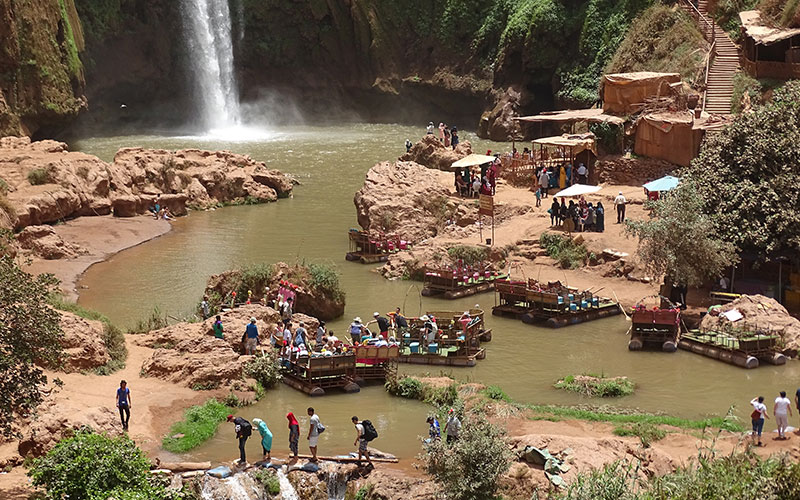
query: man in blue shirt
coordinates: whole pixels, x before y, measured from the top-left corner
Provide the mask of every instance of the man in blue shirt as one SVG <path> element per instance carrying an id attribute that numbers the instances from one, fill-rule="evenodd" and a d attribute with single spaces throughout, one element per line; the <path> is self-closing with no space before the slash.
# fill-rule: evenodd
<path id="1" fill-rule="evenodd" d="M 131 399 L 130 395 L 130 391 L 127 387 L 126 381 L 122 380 L 116 394 L 116 406 L 118 407 L 124 432 L 128 430 L 128 425 L 130 418 Z"/>
<path id="2" fill-rule="evenodd" d="M 242 338 L 244 345 L 245 354 L 250 355 L 254 354 L 258 343 L 258 330 L 256 324 L 256 317 L 251 317 L 250 323 L 247 325 L 246 330 Z"/>

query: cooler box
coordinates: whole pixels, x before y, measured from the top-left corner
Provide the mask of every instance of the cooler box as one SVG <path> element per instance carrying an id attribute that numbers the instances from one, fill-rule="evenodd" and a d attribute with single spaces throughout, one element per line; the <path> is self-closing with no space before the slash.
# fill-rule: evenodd
<path id="1" fill-rule="evenodd" d="M 409 345 L 411 353 L 419 353 L 419 342 L 411 342 Z"/>
<path id="2" fill-rule="evenodd" d="M 568 299 L 571 303 L 574 299 L 574 294 L 568 294 Z"/>
<path id="3" fill-rule="evenodd" d="M 564 302 L 564 298 L 563 296 L 559 296 L 558 295 L 557 300 L 558 305 L 562 305 Z"/>
<path id="4" fill-rule="evenodd" d="M 573 303 L 570 303 L 570 311 L 574 312 L 577 311 L 577 304 Z"/>
<path id="5" fill-rule="evenodd" d="M 594 297 L 590 300 L 592 300 L 592 306 L 594 307 L 598 307 L 599 305 L 599 299 L 596 297 Z"/>
<path id="6" fill-rule="evenodd" d="M 582 310 L 588 308 L 588 304 L 586 300 L 581 300 L 580 306 Z"/>
<path id="7" fill-rule="evenodd" d="M 438 352 L 438 344 L 436 343 L 432 343 L 428 345 L 428 353 L 433 354 L 439 353 Z"/>

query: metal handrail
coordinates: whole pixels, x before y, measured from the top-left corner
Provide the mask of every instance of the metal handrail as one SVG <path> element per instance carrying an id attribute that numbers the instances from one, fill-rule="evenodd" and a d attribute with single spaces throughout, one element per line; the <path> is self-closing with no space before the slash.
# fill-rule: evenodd
<path id="1" fill-rule="evenodd" d="M 704 38 L 706 38 L 708 42 L 713 44 L 716 40 L 716 27 L 715 23 L 709 20 L 709 18 L 698 9 L 691 0 L 681 0 L 684 4 L 688 5 L 699 22 L 702 21 L 705 25 L 703 32 Z M 708 28 L 710 28 L 711 34 L 711 39 L 709 39 L 706 30 Z"/>
<path id="2" fill-rule="evenodd" d="M 716 40 L 714 40 L 711 45 L 706 62 L 706 63 L 703 92 L 703 102 L 701 112 L 705 112 L 707 100 L 708 84 L 708 80 L 710 67 L 712 59 L 715 53 Z"/>

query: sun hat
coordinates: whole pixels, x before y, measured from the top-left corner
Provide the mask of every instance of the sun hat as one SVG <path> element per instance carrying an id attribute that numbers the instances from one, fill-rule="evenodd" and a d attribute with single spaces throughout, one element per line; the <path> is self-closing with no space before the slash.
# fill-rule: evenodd
<path id="1" fill-rule="evenodd" d="M 251 317 L 250 320 L 250 322 L 255 322 L 257 321 L 255 317 Z"/>
<path id="2" fill-rule="evenodd" d="M 361 323 L 361 318 L 359 317 L 355 317 L 354 320 L 355 323 Z"/>
<path id="3" fill-rule="evenodd" d="M 426 315 L 424 315 L 420 317 L 420 320 L 424 321 L 428 321 L 430 318 Z"/>
<path id="4" fill-rule="evenodd" d="M 380 315 L 379 312 L 374 312 L 373 315 L 374 317 L 378 317 Z"/>

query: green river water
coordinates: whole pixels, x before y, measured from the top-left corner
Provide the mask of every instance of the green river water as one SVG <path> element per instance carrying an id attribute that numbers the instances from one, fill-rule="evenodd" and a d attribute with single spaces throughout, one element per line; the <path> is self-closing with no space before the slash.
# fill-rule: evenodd
<path id="1" fill-rule="evenodd" d="M 210 275 L 247 263 L 302 260 L 335 263 L 341 273 L 341 283 L 348 296 L 345 316 L 327 325 L 341 334 L 354 316 L 370 317 L 373 311 L 388 312 L 401 305 L 413 316 L 421 309 L 464 310 L 479 303 L 487 312 L 487 325 L 494 330 L 493 342 L 486 344 L 488 356 L 475 367 L 447 369 L 455 378 L 499 385 L 515 400 L 539 404 L 598 404 L 607 403 L 554 389 L 551 384 L 564 375 L 587 372 L 629 376 L 637 385 L 636 394 L 610 402 L 615 405 L 692 418 L 723 414 L 735 403 L 741 418 L 746 418 L 748 401 L 758 393 L 773 398 L 780 389 L 794 394 L 795 387 L 786 385 L 800 376 L 799 363 L 746 370 L 682 351 L 672 354 L 627 351 L 627 323 L 623 315 L 554 331 L 488 315 L 495 301 L 492 293 L 451 301 L 419 297 L 418 283 L 403 281 L 386 281 L 368 266 L 344 261 L 348 246 L 347 229 L 357 226 L 353 196 L 362 184 L 366 171 L 377 162 L 396 159 L 404 150 L 404 139 L 416 140 L 424 130 L 401 125 L 357 125 L 281 128 L 264 141 L 235 143 L 192 137 L 148 136 L 119 136 L 74 140 L 70 147 L 110 160 L 120 147 L 229 149 L 266 162 L 268 166 L 294 175 L 301 181 L 292 198 L 265 205 L 232 207 L 206 212 L 196 212 L 173 222 L 173 230 L 164 236 L 122 252 L 88 270 L 81 281 L 80 304 L 101 311 L 123 326 L 147 315 L 156 305 L 165 313 L 181 316 L 194 309 Z M 381 387 L 368 387 L 355 395 L 336 394 L 314 399 L 282 385 L 260 402 L 239 412 L 247 418 L 262 417 L 274 431 L 276 451 L 288 450 L 285 413 L 292 410 L 306 426 L 305 407 L 313 405 L 328 428 L 320 440 L 320 454 L 341 453 L 352 450 L 352 430 L 349 420 L 353 414 L 372 420 L 381 435 L 374 446 L 402 457 L 412 457 L 421 450 L 416 436 L 426 434 L 425 416 L 429 409 L 421 403 L 389 397 Z M 236 451 L 231 429 L 223 428 L 216 437 L 189 454 L 192 458 L 218 460 L 234 458 Z M 510 149 L 510 145 L 493 144 L 464 133 L 475 151 Z M 400 365 L 401 372 L 439 374 L 439 368 Z M 251 440 L 250 454 L 259 449 L 256 440 Z"/>

